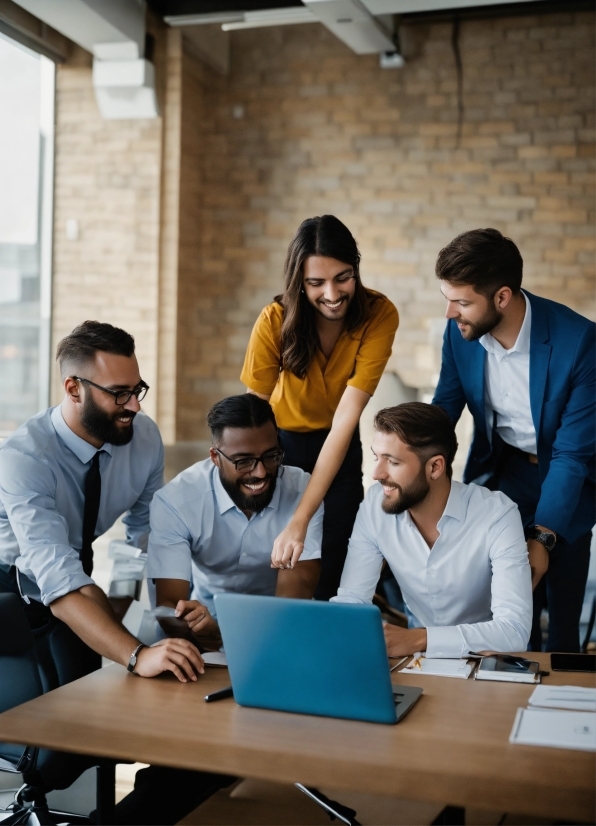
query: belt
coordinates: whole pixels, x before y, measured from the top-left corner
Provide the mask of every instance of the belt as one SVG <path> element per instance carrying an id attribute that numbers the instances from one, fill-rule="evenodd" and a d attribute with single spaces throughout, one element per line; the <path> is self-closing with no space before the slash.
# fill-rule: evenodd
<path id="1" fill-rule="evenodd" d="M 536 454 L 528 453 L 512 445 L 505 443 L 507 451 L 514 454 L 518 455 L 526 461 L 537 466 L 538 462 L 538 458 Z"/>

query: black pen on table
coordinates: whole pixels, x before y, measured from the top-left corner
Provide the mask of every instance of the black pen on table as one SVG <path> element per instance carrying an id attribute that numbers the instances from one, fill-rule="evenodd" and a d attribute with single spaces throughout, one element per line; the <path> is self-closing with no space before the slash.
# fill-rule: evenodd
<path id="1" fill-rule="evenodd" d="M 205 702 L 212 702 L 230 697 L 233 697 L 233 691 L 232 686 L 229 686 L 212 693 L 204 697 Z"/>

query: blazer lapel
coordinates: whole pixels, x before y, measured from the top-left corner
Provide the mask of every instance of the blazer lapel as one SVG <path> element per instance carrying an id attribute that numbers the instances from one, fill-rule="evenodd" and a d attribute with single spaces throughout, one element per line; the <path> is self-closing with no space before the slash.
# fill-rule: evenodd
<path id="1" fill-rule="evenodd" d="M 486 351 L 478 341 L 474 341 L 467 346 L 469 363 L 469 375 L 471 395 L 471 402 L 474 408 L 470 411 L 474 418 L 477 429 L 480 425 L 486 437 L 490 439 L 489 435 L 486 431 L 486 421 L 484 397 L 485 361 Z"/>
<path id="2" fill-rule="evenodd" d="M 530 338 L 530 403 L 533 421 L 538 442 L 544 396 L 546 388 L 548 371 L 552 348 L 548 342 L 550 338 L 547 314 L 543 312 L 538 299 L 529 293 L 525 292 L 531 303 L 532 314 Z"/>

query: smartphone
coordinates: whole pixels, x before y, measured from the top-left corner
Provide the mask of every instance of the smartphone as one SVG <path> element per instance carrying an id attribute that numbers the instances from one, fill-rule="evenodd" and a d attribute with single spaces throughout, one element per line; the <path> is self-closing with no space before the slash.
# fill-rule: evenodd
<path id="1" fill-rule="evenodd" d="M 596 654 L 581 654 L 551 653 L 551 667 L 553 671 L 590 672 L 596 672 Z"/>

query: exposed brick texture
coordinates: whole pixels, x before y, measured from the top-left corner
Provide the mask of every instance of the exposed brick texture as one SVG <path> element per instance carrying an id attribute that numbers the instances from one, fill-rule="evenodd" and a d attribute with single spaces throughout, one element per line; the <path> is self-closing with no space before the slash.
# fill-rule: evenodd
<path id="1" fill-rule="evenodd" d="M 460 38 L 464 70 L 465 120 L 460 148 L 456 147 L 456 77 L 449 25 L 415 26 L 403 32 L 409 62 L 401 71 L 380 70 L 377 57 L 357 57 L 319 25 L 235 32 L 231 43 L 231 73 L 226 79 L 212 75 L 203 92 L 193 162 L 202 166 L 201 216 L 193 256 L 183 277 L 194 271 L 196 300 L 180 308 L 180 336 L 184 341 L 178 397 L 180 439 L 201 436 L 200 419 L 208 404 L 235 388 L 250 328 L 262 306 L 280 289 L 283 259 L 289 240 L 303 217 L 333 212 L 348 224 L 361 246 L 363 282 L 388 294 L 400 309 L 402 321 L 390 365 L 408 385 L 432 386 L 437 370 L 437 344 L 443 329 L 443 305 L 433 271 L 438 250 L 461 230 L 493 225 L 517 240 L 525 261 L 525 283 L 529 289 L 566 303 L 587 315 L 594 314 L 593 157 L 594 95 L 594 15 L 583 13 L 463 22 Z"/>
<path id="2" fill-rule="evenodd" d="M 160 199 L 162 120 L 103 120 L 99 114 L 92 86 L 90 57 L 80 50 L 70 62 L 58 67 L 56 85 L 56 133 L 52 341 L 54 350 L 58 340 L 84 319 L 95 319 L 121 326 L 135 336 L 142 375 L 152 388 L 143 407 L 155 417 L 158 352 L 158 290 L 160 239 Z M 65 227 L 69 218 L 79 221 L 79 239 L 66 239 Z M 52 397 L 54 403 L 60 400 L 62 392 L 56 369 L 53 374 Z"/>
<path id="3" fill-rule="evenodd" d="M 281 287 L 283 259 L 291 236 L 304 217 L 332 212 L 346 222 L 361 245 L 363 282 L 388 294 L 398 306 L 402 321 L 389 367 L 411 386 L 429 388 L 436 378 L 444 309 L 433 270 L 438 250 L 461 230 L 495 225 L 518 243 L 525 261 L 525 284 L 530 290 L 565 303 L 594 318 L 594 15 L 588 12 L 463 21 L 460 36 L 464 73 L 464 123 L 460 147 L 456 146 L 457 96 L 451 24 L 410 26 L 402 33 L 408 64 L 401 70 L 381 70 L 376 56 L 358 57 L 318 24 L 232 32 L 230 75 L 217 75 L 188 52 L 167 70 L 181 72 L 181 111 L 177 124 L 170 122 L 172 142 L 180 131 L 178 238 L 167 236 L 177 249 L 165 279 L 159 265 L 161 122 L 101 122 L 95 108 L 89 70 L 60 69 L 58 79 L 55 305 L 54 331 L 57 336 L 82 318 L 100 314 L 137 334 L 145 378 L 157 375 L 161 304 L 168 296 L 177 254 L 177 309 L 168 308 L 168 358 L 172 364 L 172 324 L 178 319 L 175 397 L 162 416 L 170 441 L 205 438 L 204 414 L 212 402 L 241 388 L 238 377 L 250 329 L 259 311 Z M 68 217 L 81 219 L 81 242 L 65 242 L 63 228 Z M 175 163 L 165 179 L 176 182 Z"/>

